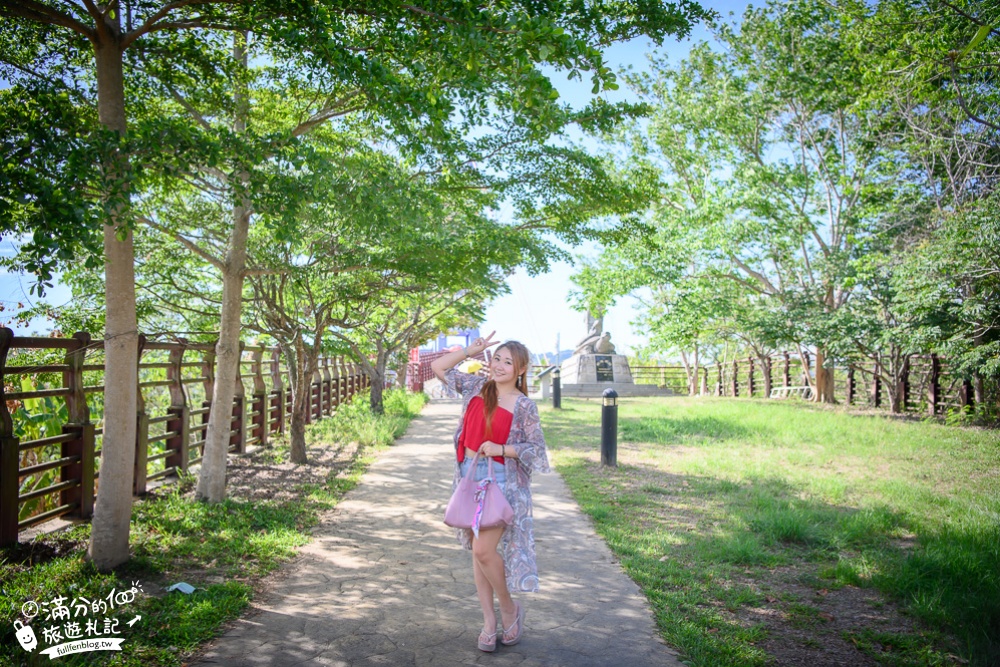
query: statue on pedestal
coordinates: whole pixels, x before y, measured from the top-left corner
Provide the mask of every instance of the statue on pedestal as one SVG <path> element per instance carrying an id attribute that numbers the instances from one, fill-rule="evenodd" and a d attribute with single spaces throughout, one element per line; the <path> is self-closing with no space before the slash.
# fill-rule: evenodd
<path id="1" fill-rule="evenodd" d="M 604 332 L 600 339 L 599 339 L 595 345 L 595 352 L 599 354 L 615 354 L 616 350 L 615 345 L 609 341 L 611 336 L 609 332 Z"/>
<path id="2" fill-rule="evenodd" d="M 603 316 L 595 317 L 588 310 L 585 314 L 585 321 L 588 331 L 587 335 L 578 342 L 573 355 L 592 354 L 613 354 L 615 351 L 615 347 L 610 341 L 610 333 L 603 331 Z"/>

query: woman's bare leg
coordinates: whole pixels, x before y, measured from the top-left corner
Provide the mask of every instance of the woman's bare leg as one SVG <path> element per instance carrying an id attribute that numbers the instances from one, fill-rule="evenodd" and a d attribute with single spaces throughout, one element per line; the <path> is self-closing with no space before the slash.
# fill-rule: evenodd
<path id="1" fill-rule="evenodd" d="M 473 558 L 478 568 L 477 574 L 481 572 L 486 582 L 492 589 L 489 593 L 490 614 L 492 614 L 492 601 L 494 592 L 499 602 L 501 613 L 501 621 L 504 627 L 510 627 L 516 619 L 516 608 L 507 588 L 503 559 L 497 551 L 498 544 L 505 528 L 498 527 L 490 529 L 481 529 L 478 538 L 473 538 Z M 480 586 L 480 580 L 476 578 L 477 590 L 482 605 L 484 598 L 484 592 Z"/>
<path id="2" fill-rule="evenodd" d="M 495 616 L 494 599 L 494 590 L 485 574 L 480 567 L 479 563 L 474 557 L 473 561 L 474 573 L 474 579 L 476 586 L 478 598 L 481 605 L 484 621 L 483 626 L 489 635 L 496 629 L 497 621 Z"/>

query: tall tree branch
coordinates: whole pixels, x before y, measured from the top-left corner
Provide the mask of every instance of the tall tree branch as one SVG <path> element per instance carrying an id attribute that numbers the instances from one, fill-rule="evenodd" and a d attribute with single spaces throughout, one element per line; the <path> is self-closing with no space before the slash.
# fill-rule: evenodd
<path id="1" fill-rule="evenodd" d="M 0 15 L 19 18 L 26 18 L 43 24 L 56 25 L 68 28 L 82 35 L 92 42 L 96 42 L 97 38 L 96 31 L 90 28 L 77 19 L 71 16 L 33 0 L 0 0 Z"/>
<path id="2" fill-rule="evenodd" d="M 994 130 L 1000 131 L 1000 126 L 984 119 L 976 115 L 968 106 L 958 83 L 958 74 L 956 60 L 951 58 L 949 62 L 952 73 L 952 84 L 958 98 L 959 104 L 963 111 L 970 119 Z"/>
<path id="3" fill-rule="evenodd" d="M 192 5 L 211 4 L 232 4 L 239 0 L 179 0 L 167 3 L 148 18 L 137 28 L 126 34 L 121 41 L 121 49 L 125 49 L 141 36 L 155 29 L 161 29 L 163 26 L 157 26 L 157 22 L 164 18 L 173 10 Z"/>
<path id="4" fill-rule="evenodd" d="M 181 234 L 170 229 L 144 216 L 138 216 L 137 219 L 144 224 L 165 234 L 179 242 L 179 243 L 212 265 L 220 271 L 224 271 L 225 267 L 224 262 L 202 248 Z"/>

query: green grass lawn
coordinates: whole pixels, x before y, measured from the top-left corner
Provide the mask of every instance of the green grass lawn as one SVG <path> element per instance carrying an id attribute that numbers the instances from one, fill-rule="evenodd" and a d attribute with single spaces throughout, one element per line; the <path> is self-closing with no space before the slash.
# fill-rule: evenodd
<path id="1" fill-rule="evenodd" d="M 275 488 L 256 489 L 281 500 L 249 500 L 232 497 L 219 504 L 205 504 L 192 499 L 193 478 L 165 487 L 134 505 L 130 535 L 131 560 L 109 574 L 100 574 L 83 558 L 91 526 L 85 523 L 69 531 L 44 536 L 11 550 L 0 551 L 0 665 L 49 665 L 50 658 L 22 650 L 15 639 L 13 622 L 20 617 L 21 605 L 28 600 L 49 601 L 62 595 L 72 614 L 78 614 L 73 599 L 100 600 L 113 591 L 129 589 L 134 581 L 162 587 L 182 580 L 199 588 L 191 595 L 175 593 L 136 596 L 135 602 L 100 615 L 119 620 L 118 635 L 126 638 L 121 652 L 85 652 L 56 658 L 61 665 L 119 665 L 131 667 L 178 666 L 201 643 L 218 634 L 223 623 L 238 617 L 248 604 L 260 579 L 296 554 L 296 549 L 310 540 L 310 529 L 318 523 L 321 513 L 334 507 L 347 490 L 352 489 L 376 454 L 400 435 L 424 403 L 424 396 L 395 391 L 385 394 L 386 415 L 376 419 L 367 410 L 367 394 L 340 408 L 334 417 L 307 426 L 307 444 L 311 456 L 323 448 L 346 448 L 350 452 L 333 468 L 318 471 L 323 483 L 302 485 L 288 493 L 280 480 L 270 482 Z M 260 466 L 287 460 L 287 443 L 279 442 L 253 456 Z M 32 623 L 40 648 L 70 640 L 43 642 L 43 628 L 64 623 L 45 623 L 43 612 Z M 143 618 L 133 631 L 124 625 L 137 614 Z"/>
<path id="2" fill-rule="evenodd" d="M 664 639 L 682 651 L 686 663 L 708 667 L 766 665 L 782 650 L 862 652 L 882 665 L 1000 664 L 1000 432 L 870 416 L 794 401 L 668 398 L 620 400 L 618 469 L 600 467 L 600 406 L 598 401 L 567 400 L 559 411 L 543 405 L 542 420 L 553 461 L 596 528 L 649 599 Z"/>

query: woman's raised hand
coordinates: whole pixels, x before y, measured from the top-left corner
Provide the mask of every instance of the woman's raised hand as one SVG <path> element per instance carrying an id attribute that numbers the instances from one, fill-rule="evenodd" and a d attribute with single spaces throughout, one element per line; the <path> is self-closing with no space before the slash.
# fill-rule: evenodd
<path id="1" fill-rule="evenodd" d="M 473 356 L 482 352 L 489 347 L 500 344 L 501 340 L 493 341 L 492 339 L 496 332 L 492 331 L 487 338 L 478 337 L 465 349 L 469 356 Z"/>

